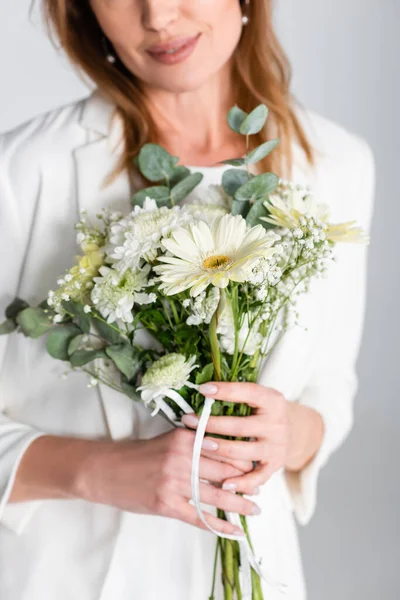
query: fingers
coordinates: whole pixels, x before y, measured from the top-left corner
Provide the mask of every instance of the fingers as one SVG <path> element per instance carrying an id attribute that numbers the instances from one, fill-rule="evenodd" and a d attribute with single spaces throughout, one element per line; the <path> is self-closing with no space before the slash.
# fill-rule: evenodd
<path id="1" fill-rule="evenodd" d="M 249 495 L 253 495 L 258 493 L 258 488 L 266 482 L 281 465 L 272 462 L 257 466 L 251 473 L 232 479 L 226 480 L 223 485 L 223 489 L 230 490 Z"/>
<path id="2" fill-rule="evenodd" d="M 235 437 L 264 437 L 265 433 L 265 422 L 257 415 L 250 416 L 243 417 L 235 416 L 211 416 L 208 421 L 206 431 L 210 433 Z M 199 420 L 195 415 L 185 415 L 181 418 L 184 424 L 191 428 L 196 428 Z"/>
<path id="3" fill-rule="evenodd" d="M 200 393 L 218 400 L 222 400 L 237 403 L 245 403 L 263 412 L 267 412 L 269 403 L 273 400 L 281 399 L 284 400 L 284 397 L 276 389 L 265 387 L 255 383 L 245 382 L 210 382 L 199 386 Z"/>
<path id="4" fill-rule="evenodd" d="M 254 502 L 239 495 L 233 494 L 232 492 L 224 490 L 211 484 L 200 482 L 200 498 L 202 503 L 218 508 L 225 511 L 229 511 L 248 516 L 255 515 L 260 513 L 260 509 Z M 191 498 L 191 488 L 189 483 L 183 482 L 176 482 L 174 488 L 174 492 L 187 498 Z"/>
<path id="5" fill-rule="evenodd" d="M 217 441 L 218 446 L 213 452 L 216 461 L 223 457 L 227 459 L 235 460 L 256 461 L 265 461 L 272 455 L 273 449 L 271 445 L 264 440 L 251 442 L 226 440 L 219 438 Z"/>
<path id="6" fill-rule="evenodd" d="M 178 496 L 176 496 L 176 513 L 175 518 L 204 530 L 208 530 L 203 523 L 197 513 L 196 509 L 185 500 Z M 244 536 L 243 531 L 228 522 L 221 519 L 207 512 L 204 512 L 205 519 L 213 529 L 223 534 L 232 535 L 237 535 Z"/>
<path id="7" fill-rule="evenodd" d="M 218 461 L 202 457 L 200 461 L 200 478 L 217 483 L 221 483 L 227 479 L 239 477 L 245 473 L 245 471 L 237 469 L 231 464 Z M 188 475 L 190 478 L 191 463 L 188 466 Z"/>

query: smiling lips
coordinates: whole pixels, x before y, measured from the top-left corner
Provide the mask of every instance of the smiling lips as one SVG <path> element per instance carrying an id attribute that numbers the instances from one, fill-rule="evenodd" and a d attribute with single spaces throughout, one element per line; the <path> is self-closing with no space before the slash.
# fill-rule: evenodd
<path id="1" fill-rule="evenodd" d="M 147 49 L 147 53 L 155 60 L 163 64 L 175 64 L 181 62 L 187 58 L 193 51 L 201 34 L 190 37 L 184 37 L 176 38 L 168 42 L 155 45 Z"/>

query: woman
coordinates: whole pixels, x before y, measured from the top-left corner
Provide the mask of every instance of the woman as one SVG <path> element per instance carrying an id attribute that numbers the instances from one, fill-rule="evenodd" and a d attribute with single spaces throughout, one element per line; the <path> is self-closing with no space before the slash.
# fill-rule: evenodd
<path id="1" fill-rule="evenodd" d="M 130 193 L 141 184 L 132 161 L 143 142 L 156 141 L 205 176 L 202 185 L 219 182 L 224 166 L 214 164 L 245 152 L 241 138 L 228 129 L 226 113 L 234 103 L 249 111 L 262 101 L 270 107 L 269 129 L 260 133 L 258 142 L 277 133 L 282 141 L 279 150 L 262 165 L 312 187 L 320 200 L 331 205 L 333 221 L 357 219 L 367 230 L 370 224 L 374 173 L 371 153 L 365 142 L 324 119 L 296 106 L 289 93 L 288 65 L 273 32 L 271 0 L 204 0 L 43 0 L 47 16 L 70 60 L 93 80 L 97 88 L 89 98 L 38 117 L 0 137 L 1 246 L 4 265 L 1 270 L 1 310 L 16 295 L 38 303 L 72 261 L 76 251 L 73 227 L 83 207 L 93 216 L 105 204 L 128 212 Z M 203 528 L 190 501 L 190 468 L 195 422 L 187 417 L 188 430 L 172 431 L 160 417 L 150 417 L 146 409 L 107 388 L 87 388 L 84 375 L 74 374 L 62 382 L 63 364 L 49 358 L 37 341 L 14 336 L 0 338 L 1 379 L 0 454 L 0 597 L 4 600 L 37 600 L 44 598 L 91 600 L 153 600 L 162 597 L 180 600 L 204 600 L 209 597 L 215 538 Z M 314 512 L 318 472 L 349 431 L 352 421 L 352 402 L 356 389 L 355 365 L 363 321 L 366 248 L 343 246 L 329 278 L 319 284 L 299 302 L 301 325 L 286 333 L 267 363 L 258 384 L 208 382 L 201 391 L 222 400 L 244 398 L 256 408 L 252 418 L 210 418 L 209 432 L 255 438 L 249 443 L 205 440 L 200 477 L 218 485 L 203 484 L 202 501 L 210 506 L 209 523 L 225 533 L 234 533 L 234 527 L 212 515 L 212 506 L 254 516 L 252 530 L 257 554 L 274 577 L 288 585 L 287 600 L 304 600 L 305 592 L 293 514 L 304 525 Z M 265 598 L 282 597 L 265 583 Z M 245 492 L 244 498 L 231 491 Z"/>

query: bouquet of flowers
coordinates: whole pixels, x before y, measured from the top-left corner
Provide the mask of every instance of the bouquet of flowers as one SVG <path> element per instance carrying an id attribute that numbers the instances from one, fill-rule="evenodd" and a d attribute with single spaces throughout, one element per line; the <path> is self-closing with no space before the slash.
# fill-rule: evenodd
<path id="1" fill-rule="evenodd" d="M 333 248 L 337 241 L 366 242 L 366 235 L 352 222 L 333 226 L 329 221 L 327 207 L 316 202 L 309 190 L 280 179 L 273 173 L 252 174 L 250 168 L 275 148 L 279 140 L 272 140 L 248 152 L 244 158 L 225 161 L 234 167 L 224 171 L 221 184 L 195 191 L 203 176 L 177 165 L 178 159 L 156 144 L 145 144 L 135 161 L 137 168 L 154 185 L 138 192 L 132 199 L 133 211 L 124 215 L 105 208 L 93 224 L 85 213 L 77 225 L 77 241 L 81 250 L 76 263 L 57 283 L 57 289 L 50 291 L 46 300 L 34 308 L 18 298 L 9 306 L 0 333 L 10 333 L 15 330 L 35 339 L 47 333 L 47 350 L 52 357 L 70 363 L 73 370 L 84 370 L 90 377 L 90 386 L 100 382 L 150 407 L 155 415 L 159 411 L 175 425 L 179 426 L 182 414 L 194 412 L 200 416 L 194 451 L 192 484 L 193 500 L 204 523 L 208 526 L 199 502 L 198 464 L 202 439 L 209 415 L 250 415 L 251 409 L 246 405 L 205 399 L 198 391 L 199 384 L 209 381 L 256 381 L 262 364 L 287 329 L 296 319 L 296 297 L 308 290 L 311 280 L 323 276 L 333 257 Z M 246 533 L 244 541 L 233 537 L 218 538 L 217 549 L 221 557 L 225 600 L 246 598 L 262 600 L 261 569 L 253 554 L 245 517 L 218 511 L 218 516 L 241 526 Z M 246 137 L 259 132 L 266 122 L 268 111 L 264 104 L 248 114 L 234 106 L 227 115 L 231 129 Z M 144 329 L 150 334 L 153 343 L 143 348 L 138 342 L 137 332 Z"/>

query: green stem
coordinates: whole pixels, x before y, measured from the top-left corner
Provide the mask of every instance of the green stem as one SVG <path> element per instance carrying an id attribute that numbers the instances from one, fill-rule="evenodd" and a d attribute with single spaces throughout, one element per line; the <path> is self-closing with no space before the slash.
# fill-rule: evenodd
<path id="1" fill-rule="evenodd" d="M 171 308 L 175 321 L 176 324 L 178 325 L 180 322 L 179 316 L 176 307 L 175 302 L 170 297 L 169 301 Z"/>
<path id="2" fill-rule="evenodd" d="M 223 570 L 224 586 L 224 600 L 233 600 L 234 582 L 234 566 L 233 545 L 233 541 L 225 539 L 224 542 L 225 547 L 224 566 Z"/>
<path id="3" fill-rule="evenodd" d="M 234 580 L 236 592 L 237 600 L 242 600 L 242 593 L 240 583 L 239 573 L 240 557 L 240 551 L 239 544 L 235 541 L 235 545 L 234 549 L 235 549 L 233 562 L 234 572 Z"/>
<path id="4" fill-rule="evenodd" d="M 211 593 L 209 597 L 209 600 L 215 600 L 215 596 L 216 574 L 217 568 L 218 558 L 220 543 L 220 539 L 218 536 L 216 543 L 215 553 L 214 558 L 214 564 L 213 571 L 212 586 Z"/>
<path id="5" fill-rule="evenodd" d="M 211 350 L 212 358 L 214 366 L 215 373 L 215 377 L 217 381 L 221 381 L 221 361 L 220 352 L 217 335 L 217 318 L 218 308 L 214 314 L 210 323 L 209 330 L 209 334 Z"/>

